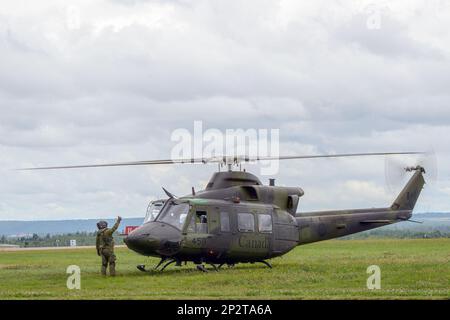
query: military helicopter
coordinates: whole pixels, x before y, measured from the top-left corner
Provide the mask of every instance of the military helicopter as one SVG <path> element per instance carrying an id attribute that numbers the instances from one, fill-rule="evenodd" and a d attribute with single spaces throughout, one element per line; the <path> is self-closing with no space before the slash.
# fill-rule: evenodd
<path id="1" fill-rule="evenodd" d="M 205 189 L 197 192 L 192 188 L 191 194 L 179 198 L 163 188 L 168 198 L 151 203 L 145 223 L 129 234 L 124 240 L 128 248 L 144 256 L 161 258 L 160 262 L 153 269 L 163 271 L 172 264 L 179 266 L 193 261 L 199 271 L 207 272 L 205 265 L 210 265 L 217 271 L 224 265 L 232 267 L 239 263 L 262 263 L 268 267 L 273 268 L 267 260 L 284 255 L 298 246 L 348 235 L 404 221 L 411 221 L 412 212 L 424 185 L 425 168 L 421 166 L 405 167 L 405 171 L 414 173 L 407 184 L 389 207 L 297 213 L 300 198 L 305 194 L 301 187 L 287 187 L 275 186 L 275 179 L 270 179 L 269 185 L 264 185 L 258 177 L 242 169 L 242 163 L 258 161 L 379 156 L 422 154 L 422 152 L 392 152 L 388 153 L 364 153 L 268 157 L 257 157 L 241 156 L 168 160 L 157 160 L 74 166 L 31 168 L 22 170 L 36 170 L 126 166 L 180 164 L 193 163 L 218 163 L 219 170 L 212 176 Z M 144 272 L 148 271 L 145 265 L 138 265 L 138 269 Z M 228 170 L 221 171 L 224 166 Z"/>

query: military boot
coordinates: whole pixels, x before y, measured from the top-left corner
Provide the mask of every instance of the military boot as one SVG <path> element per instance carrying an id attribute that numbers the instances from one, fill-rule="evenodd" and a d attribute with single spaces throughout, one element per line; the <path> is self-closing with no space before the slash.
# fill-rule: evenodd
<path id="1" fill-rule="evenodd" d="M 101 274 L 104 276 L 108 275 L 107 274 L 107 267 L 103 265 L 102 264 L 101 270 Z"/>
<path id="2" fill-rule="evenodd" d="M 113 253 L 110 258 L 109 265 L 109 271 L 111 276 L 115 276 L 116 274 L 115 266 L 116 258 L 116 257 Z"/>

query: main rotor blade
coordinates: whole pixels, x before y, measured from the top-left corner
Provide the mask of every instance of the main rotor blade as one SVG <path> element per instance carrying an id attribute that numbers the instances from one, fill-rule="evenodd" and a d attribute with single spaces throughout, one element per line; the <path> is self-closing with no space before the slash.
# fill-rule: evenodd
<path id="1" fill-rule="evenodd" d="M 206 159 L 176 159 L 172 160 L 156 160 L 140 161 L 128 162 L 110 163 L 86 165 L 59 166 L 44 167 L 26 168 L 16 169 L 21 171 L 42 170 L 48 170 L 67 169 L 90 168 L 107 167 L 130 166 L 153 165 L 177 164 L 198 163 L 206 163 Z"/>
<path id="2" fill-rule="evenodd" d="M 254 157 L 254 158 L 247 156 L 228 156 L 209 158 L 172 159 L 164 160 L 152 160 L 142 161 L 126 162 L 85 165 L 59 166 L 28 168 L 17 169 L 20 170 L 26 171 L 35 170 L 47 170 L 66 169 L 89 168 L 107 167 L 130 166 L 155 165 L 180 164 L 209 163 L 220 163 L 224 164 L 257 161 L 283 160 L 306 159 L 333 158 L 355 157 L 370 156 L 403 155 L 423 154 L 424 152 L 412 151 L 414 152 L 389 152 L 367 153 L 354 153 L 340 154 L 318 155 L 287 156 L 273 157 Z"/>
<path id="3" fill-rule="evenodd" d="M 376 156 L 402 155 L 413 155 L 424 154 L 424 152 L 412 151 L 410 152 L 388 152 L 366 153 L 352 153 L 340 154 L 318 155 L 291 156 L 269 157 L 259 157 L 255 159 L 256 161 L 273 160 L 285 160 L 302 159 L 306 159 L 329 158 L 336 158 L 353 157 Z"/>

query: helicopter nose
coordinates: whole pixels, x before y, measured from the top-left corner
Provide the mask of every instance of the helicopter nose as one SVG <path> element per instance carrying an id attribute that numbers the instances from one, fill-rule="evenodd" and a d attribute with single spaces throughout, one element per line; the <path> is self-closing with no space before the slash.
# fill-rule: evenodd
<path id="1" fill-rule="evenodd" d="M 128 248 L 140 254 L 149 256 L 156 255 L 169 255 L 174 254 L 179 250 L 181 238 L 181 232 L 172 226 L 158 222 L 150 222 L 132 232 L 124 241 Z"/>
<path id="2" fill-rule="evenodd" d="M 124 241 L 128 248 L 138 253 L 145 255 L 150 255 L 155 252 L 159 248 L 159 243 L 158 239 L 151 237 L 150 234 L 142 232 L 136 232 L 139 230 L 135 230 L 135 231 L 124 239 Z"/>

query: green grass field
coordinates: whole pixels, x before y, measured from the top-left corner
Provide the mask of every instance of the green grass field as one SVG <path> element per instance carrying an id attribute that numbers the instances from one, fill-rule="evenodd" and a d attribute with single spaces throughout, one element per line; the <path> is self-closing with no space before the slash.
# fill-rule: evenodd
<path id="1" fill-rule="evenodd" d="M 147 274 L 142 273 L 135 268 L 137 264 L 145 263 L 152 266 L 157 263 L 157 259 L 147 259 L 124 248 L 117 249 L 118 265 L 116 278 L 102 278 L 99 274 L 100 262 L 93 249 L 48 251 L 0 252 L 0 299 L 199 299 L 203 298 L 210 299 L 450 299 L 450 239 L 392 240 L 378 240 L 335 240 L 299 247 L 284 257 L 272 260 L 273 271 L 260 264 L 248 264 L 238 265 L 232 269 L 225 268 L 219 272 L 199 273 L 191 263 L 181 268 L 170 267 L 163 273 L 156 272 Z M 78 265 L 81 269 L 81 290 L 68 290 L 66 286 L 67 275 L 66 268 L 70 265 Z M 368 275 L 366 271 L 369 265 L 378 265 L 381 269 L 381 290 L 367 290 L 366 283 Z"/>

